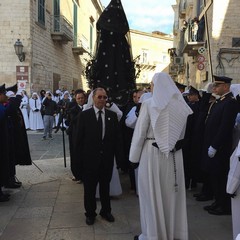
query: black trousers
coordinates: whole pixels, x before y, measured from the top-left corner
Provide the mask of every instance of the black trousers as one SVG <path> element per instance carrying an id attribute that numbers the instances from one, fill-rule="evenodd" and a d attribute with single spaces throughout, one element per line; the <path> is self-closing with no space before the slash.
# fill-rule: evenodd
<path id="1" fill-rule="evenodd" d="M 214 194 L 214 195 L 217 205 L 223 208 L 223 210 L 227 210 L 231 209 L 231 198 L 229 194 L 227 194 L 226 190 L 227 180 L 227 176 L 228 178 L 227 172 L 222 172 L 224 173 L 213 175 L 210 176 L 212 186 Z"/>
<path id="2" fill-rule="evenodd" d="M 96 212 L 97 205 L 96 202 L 96 189 L 98 182 L 99 184 L 99 191 L 101 206 L 100 214 L 112 213 L 111 212 L 111 208 L 109 192 L 110 188 L 110 184 L 111 176 L 109 178 L 109 174 L 107 174 L 101 169 L 100 168 L 98 173 L 93 175 L 94 174 L 86 173 L 84 172 L 83 176 L 84 194 L 84 205 L 86 213 L 84 214 L 88 217 L 94 217 L 97 215 Z"/>

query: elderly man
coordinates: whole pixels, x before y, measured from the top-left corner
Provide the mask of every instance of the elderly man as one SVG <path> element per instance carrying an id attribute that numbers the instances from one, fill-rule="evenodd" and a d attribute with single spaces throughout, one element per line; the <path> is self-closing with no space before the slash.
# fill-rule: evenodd
<path id="1" fill-rule="evenodd" d="M 111 212 L 111 208 L 109 192 L 109 186 L 112 175 L 114 159 L 114 155 L 118 161 L 118 157 L 119 139 L 119 130 L 118 121 L 116 113 L 106 109 L 105 106 L 107 98 L 106 91 L 102 88 L 96 88 L 93 92 L 93 107 L 84 111 L 79 114 L 77 121 L 75 145 L 77 150 L 76 153 L 79 157 L 78 161 L 80 161 L 83 179 L 84 189 L 84 205 L 86 212 L 86 224 L 90 225 L 94 224 L 96 215 L 96 201 L 95 197 L 97 184 L 99 183 L 99 189 L 101 205 L 100 215 L 109 222 L 114 222 L 114 218 Z"/>

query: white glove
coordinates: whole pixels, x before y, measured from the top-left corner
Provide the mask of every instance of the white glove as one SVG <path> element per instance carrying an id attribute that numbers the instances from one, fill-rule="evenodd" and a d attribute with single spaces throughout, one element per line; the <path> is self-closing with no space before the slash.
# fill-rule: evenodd
<path id="1" fill-rule="evenodd" d="M 208 156 L 211 158 L 213 158 L 215 155 L 217 151 L 218 150 L 214 149 L 211 145 L 208 149 Z"/>

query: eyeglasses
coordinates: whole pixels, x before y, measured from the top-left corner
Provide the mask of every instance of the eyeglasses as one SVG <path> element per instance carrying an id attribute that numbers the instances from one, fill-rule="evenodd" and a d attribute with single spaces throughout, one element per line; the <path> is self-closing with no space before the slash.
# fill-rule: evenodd
<path id="1" fill-rule="evenodd" d="M 96 97 L 99 99 L 103 99 L 106 100 L 107 98 L 107 96 L 100 95 Z"/>

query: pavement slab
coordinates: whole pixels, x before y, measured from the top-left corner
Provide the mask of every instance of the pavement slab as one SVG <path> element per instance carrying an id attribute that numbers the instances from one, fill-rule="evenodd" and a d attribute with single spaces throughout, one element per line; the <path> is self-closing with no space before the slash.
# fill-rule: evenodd
<path id="1" fill-rule="evenodd" d="M 120 178 L 122 185 L 123 193 L 121 196 L 112 198 L 111 202 L 112 206 L 112 213 L 115 218 L 115 222 L 111 223 L 107 222 L 98 215 L 94 225 L 90 226 L 86 225 L 85 221 L 83 197 L 83 185 L 75 182 L 71 180 L 72 176 L 70 168 L 68 144 L 66 137 L 66 168 L 64 165 L 64 158 L 62 144 L 62 133 L 55 134 L 53 140 L 41 141 L 42 133 L 40 132 L 28 131 L 29 144 L 32 154 L 33 165 L 29 166 L 17 166 L 16 170 L 18 179 L 24 184 L 20 189 L 4 189 L 4 191 L 11 194 L 9 202 L 0 203 L 0 240 L 124 240 L 133 240 L 134 235 L 138 235 L 141 231 L 139 211 L 139 204 L 138 197 L 130 189 L 129 176 L 120 172 Z M 232 240 L 232 227 L 231 216 L 219 216 L 209 215 L 202 207 L 212 204 L 212 201 L 204 202 L 197 202 L 192 195 L 200 191 L 202 185 L 198 185 L 198 188 L 186 192 L 187 200 L 188 221 L 189 231 L 189 240 Z M 100 202 L 97 200 L 97 214 L 100 210 Z"/>

